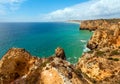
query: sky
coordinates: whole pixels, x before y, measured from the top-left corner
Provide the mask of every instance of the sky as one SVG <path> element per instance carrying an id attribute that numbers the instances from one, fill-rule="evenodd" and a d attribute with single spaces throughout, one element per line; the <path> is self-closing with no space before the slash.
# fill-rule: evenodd
<path id="1" fill-rule="evenodd" d="M 76 20 L 80 20 L 93 19 L 110 18 L 120 18 L 120 0 L 0 0 L 0 22 L 40 22 L 55 21 L 59 21 Z"/>

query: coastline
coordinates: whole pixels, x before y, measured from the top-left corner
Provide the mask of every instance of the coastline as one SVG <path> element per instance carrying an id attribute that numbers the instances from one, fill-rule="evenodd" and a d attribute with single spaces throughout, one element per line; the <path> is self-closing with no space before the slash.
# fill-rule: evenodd
<path id="1" fill-rule="evenodd" d="M 82 21 L 70 20 L 68 21 L 66 21 L 66 23 L 70 23 L 79 24 L 80 26 L 81 22 Z"/>
<path id="2" fill-rule="evenodd" d="M 67 61 L 66 62 L 66 57 L 65 53 L 63 49 L 58 47 L 55 51 L 55 55 L 47 58 L 40 58 L 31 56 L 29 52 L 28 52 L 24 49 L 15 48 L 11 48 L 3 57 L 0 61 L 0 83 L 26 83 L 33 83 L 54 84 L 58 83 L 59 84 L 67 84 L 65 83 L 72 84 L 94 84 L 92 83 L 101 84 L 119 84 L 120 82 L 120 55 L 120 47 L 119 49 L 120 43 L 120 28 L 119 19 L 118 22 L 117 22 L 113 20 L 114 19 L 108 21 L 104 20 L 103 24 L 96 27 L 93 25 L 96 24 L 96 25 L 101 23 L 101 20 L 93 20 L 87 21 L 87 23 L 92 25 L 87 26 L 85 21 L 81 22 L 82 25 L 84 25 L 83 29 L 87 30 L 94 31 L 92 36 L 88 42 L 87 41 L 87 46 L 90 50 L 91 51 L 84 52 L 82 56 L 80 57 L 78 62 L 75 65 L 71 64 Z M 80 27 L 81 29 L 81 24 Z"/>

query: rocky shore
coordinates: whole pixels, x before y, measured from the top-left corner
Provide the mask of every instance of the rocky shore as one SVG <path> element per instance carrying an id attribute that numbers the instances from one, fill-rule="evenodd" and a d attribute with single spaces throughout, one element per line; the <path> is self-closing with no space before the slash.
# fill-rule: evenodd
<path id="1" fill-rule="evenodd" d="M 35 56 L 33 56 L 28 52 L 24 49 L 18 48 L 13 48 L 9 49 L 7 53 L 4 55 L 0 61 L 0 84 L 120 84 L 120 35 L 120 20 L 118 19 L 112 19 L 108 20 L 95 20 L 83 21 L 82 20 L 80 29 L 90 30 L 94 31 L 93 35 L 88 42 L 87 45 L 88 48 L 92 50 L 86 52 L 80 57 L 78 62 L 76 64 L 72 64 L 67 61 L 66 62 L 66 57 L 63 49 L 58 47 L 59 48 L 55 49 L 55 53 L 54 55 L 47 58 L 39 58 Z"/>
<path id="2" fill-rule="evenodd" d="M 16 48 L 11 48 L 3 57 L 0 61 L 0 84 L 88 84 L 86 80 L 87 79 L 84 79 L 82 75 L 78 72 L 77 71 L 74 66 L 65 60 L 66 59 L 64 51 L 62 48 L 57 48 L 55 51 L 55 55 L 48 58 L 40 58 L 29 55 L 31 54 L 24 49 Z"/>
<path id="3" fill-rule="evenodd" d="M 86 29 L 94 32 L 92 36 L 88 42 L 87 45 L 88 48 L 91 49 L 91 50 L 83 54 L 83 55 L 79 60 L 76 66 L 77 68 L 78 69 L 88 77 L 92 83 L 99 84 L 120 84 L 120 51 L 120 19 L 103 19 L 101 20 L 90 20 L 81 22 L 80 30 L 81 29 Z"/>

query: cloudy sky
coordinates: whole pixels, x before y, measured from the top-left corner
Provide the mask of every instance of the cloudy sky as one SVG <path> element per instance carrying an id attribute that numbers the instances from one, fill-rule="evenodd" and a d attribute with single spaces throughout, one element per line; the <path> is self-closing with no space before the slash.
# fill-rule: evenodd
<path id="1" fill-rule="evenodd" d="M 33 0 L 0 0 L 0 22 L 19 22 L 25 22 L 29 21 L 30 22 L 53 21 L 58 21 L 75 20 L 91 19 L 108 18 L 120 18 L 120 0 Z"/>

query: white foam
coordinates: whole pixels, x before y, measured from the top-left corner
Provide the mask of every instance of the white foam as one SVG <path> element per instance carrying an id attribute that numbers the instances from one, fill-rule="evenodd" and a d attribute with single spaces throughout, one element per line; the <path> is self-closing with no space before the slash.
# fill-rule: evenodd
<path id="1" fill-rule="evenodd" d="M 83 53 L 89 51 L 91 50 L 85 46 L 87 45 L 84 45 Z"/>
<path id="2" fill-rule="evenodd" d="M 88 41 L 86 40 L 79 40 L 83 43 L 86 43 Z"/>

